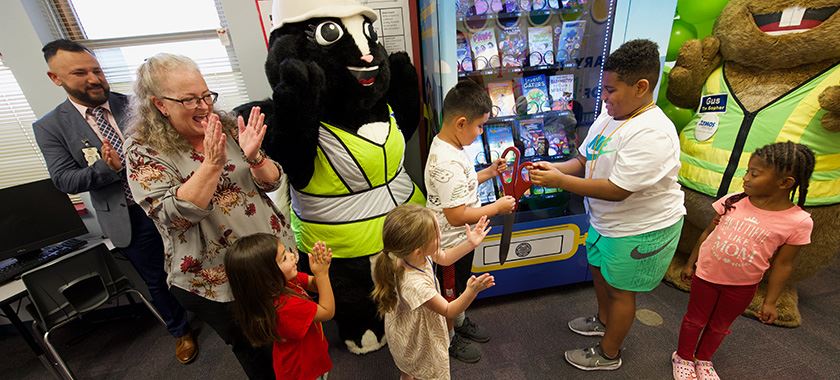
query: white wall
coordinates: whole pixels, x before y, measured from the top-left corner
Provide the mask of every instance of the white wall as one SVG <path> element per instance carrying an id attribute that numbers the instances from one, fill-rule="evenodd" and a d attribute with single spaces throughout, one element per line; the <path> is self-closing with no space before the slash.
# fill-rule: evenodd
<path id="1" fill-rule="evenodd" d="M 36 17 L 34 23 L 30 18 L 27 7 L 36 15 L 40 17 L 40 11 L 36 9 L 30 9 L 36 1 L 26 0 L 4 0 L 0 6 L 0 25 L 3 25 L 3 31 L 0 35 L 0 52 L 3 56 L 4 63 L 10 67 L 37 118 L 43 116 L 66 98 L 63 89 L 54 85 L 46 76 L 47 66 L 43 59 L 41 48 L 51 37 L 50 32 L 46 27 L 46 23 Z"/>
<path id="2" fill-rule="evenodd" d="M 265 75 L 264 66 L 267 54 L 267 49 L 260 25 L 260 17 L 254 1 L 230 0 L 221 0 L 223 12 L 228 22 L 230 36 L 234 49 L 239 60 L 241 69 L 250 100 L 260 100 L 271 96 L 271 90 Z"/>

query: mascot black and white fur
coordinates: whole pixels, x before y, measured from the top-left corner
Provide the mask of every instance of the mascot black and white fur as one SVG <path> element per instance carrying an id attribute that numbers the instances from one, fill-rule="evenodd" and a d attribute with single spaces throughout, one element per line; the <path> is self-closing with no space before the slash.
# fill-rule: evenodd
<path id="1" fill-rule="evenodd" d="M 416 71 L 406 53 L 388 54 L 378 40 L 373 24 L 377 15 L 370 9 L 350 0 L 275 0 L 273 11 L 274 28 L 270 36 L 266 73 L 273 92 L 271 101 L 257 102 L 238 107 L 241 111 L 259 104 L 267 116 L 268 131 L 263 145 L 265 152 L 281 164 L 290 184 L 293 225 L 301 255 L 300 268 L 308 272 L 307 248 L 315 240 L 322 240 L 334 250 L 330 276 L 336 299 L 336 320 L 341 338 L 351 352 L 361 354 L 377 350 L 385 344 L 383 323 L 370 296 L 373 286 L 371 274 L 372 260 L 379 251 L 357 252 L 341 252 L 343 246 L 381 247 L 381 220 L 386 212 L 405 202 L 423 203 L 422 195 L 401 167 L 405 143 L 415 131 L 421 115 Z M 384 183 L 376 183 L 371 173 L 379 169 L 365 166 L 364 158 L 330 156 L 329 151 L 369 149 L 357 156 L 391 154 L 384 164 Z M 332 224 L 339 225 L 342 218 L 360 218 L 363 222 L 373 217 L 359 216 L 367 212 L 380 219 L 379 230 L 370 235 L 365 228 L 330 230 Z M 356 200 L 330 195 L 319 197 L 311 193 L 315 187 L 325 188 L 324 175 L 339 178 L 334 185 L 356 195 Z M 313 220 L 313 231 L 302 231 L 303 220 Z M 377 191 L 388 195 L 385 201 L 377 201 L 370 195 Z"/>

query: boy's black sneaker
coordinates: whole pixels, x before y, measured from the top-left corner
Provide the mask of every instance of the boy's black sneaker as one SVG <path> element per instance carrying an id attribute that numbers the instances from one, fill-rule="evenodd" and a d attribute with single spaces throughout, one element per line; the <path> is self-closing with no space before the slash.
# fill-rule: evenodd
<path id="1" fill-rule="evenodd" d="M 465 317 L 463 324 L 460 326 L 454 328 L 456 335 L 460 335 L 463 337 L 479 343 L 485 343 L 490 340 L 490 336 L 481 328 L 467 317 Z"/>
<path id="2" fill-rule="evenodd" d="M 460 361 L 467 363 L 477 363 L 481 358 L 481 351 L 477 344 L 475 344 L 456 333 L 450 342 L 449 351 L 450 356 Z"/>

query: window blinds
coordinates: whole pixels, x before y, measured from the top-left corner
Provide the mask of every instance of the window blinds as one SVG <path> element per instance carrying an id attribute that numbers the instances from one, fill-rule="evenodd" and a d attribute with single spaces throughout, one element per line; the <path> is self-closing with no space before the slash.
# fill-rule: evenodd
<path id="1" fill-rule="evenodd" d="M 43 179 L 49 176 L 44 160 L 36 143 L 32 129 L 32 123 L 37 119 L 10 69 L 4 63 L 0 55 L 0 153 L 0 188 L 4 188 Z"/>

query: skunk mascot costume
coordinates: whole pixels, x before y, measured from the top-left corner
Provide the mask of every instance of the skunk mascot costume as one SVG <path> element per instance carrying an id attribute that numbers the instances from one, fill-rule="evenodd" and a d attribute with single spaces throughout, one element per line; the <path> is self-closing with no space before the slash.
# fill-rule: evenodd
<path id="1" fill-rule="evenodd" d="M 386 212 L 404 203 L 426 204 L 423 195 L 402 167 L 406 140 L 413 134 L 419 121 L 420 107 L 416 71 L 405 53 L 388 54 L 378 41 L 374 26 L 377 16 L 374 11 L 351 0 L 274 0 L 273 25 L 265 73 L 273 90 L 272 101 L 247 105 L 261 105 L 270 122 L 264 146 L 268 155 L 279 161 L 289 179 L 293 228 L 300 253 L 309 253 L 316 241 L 322 240 L 332 249 L 333 255 L 330 276 L 336 299 L 336 320 L 341 338 L 352 353 L 361 354 L 377 350 L 385 344 L 383 323 L 370 296 L 373 289 L 371 271 L 373 258 L 382 248 L 382 226 Z M 307 270 L 308 262 L 303 254 L 300 262 L 303 270 Z"/>

